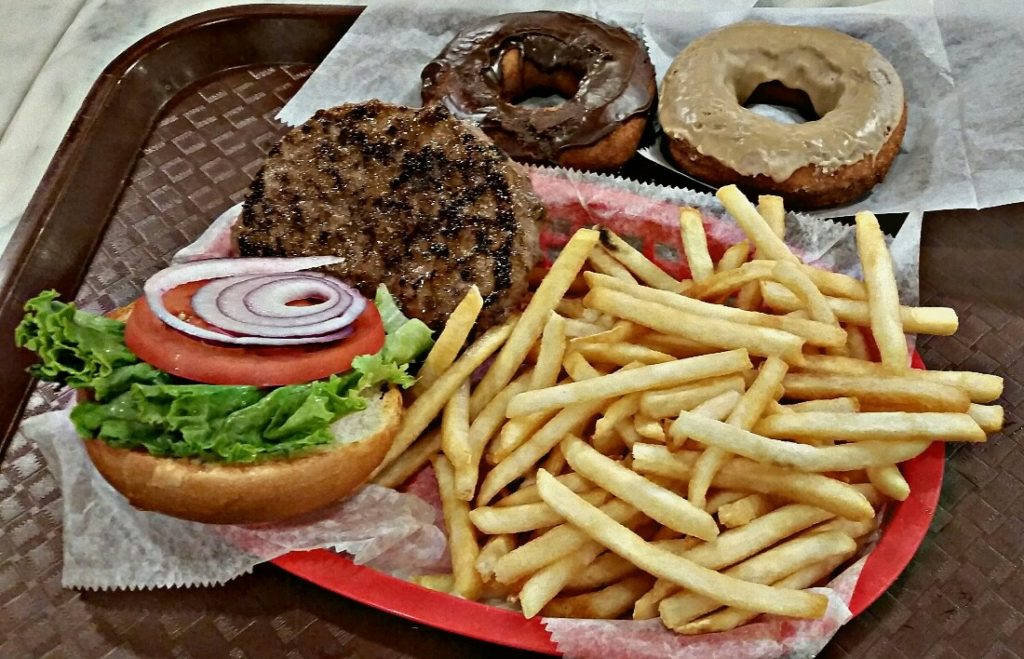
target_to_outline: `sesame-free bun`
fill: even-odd
[[[402,396],[396,388],[381,394],[367,394],[367,409],[343,417],[332,426],[337,441],[290,459],[279,459],[251,464],[217,464],[195,460],[156,457],[144,451],[115,448],[98,439],[84,440],[87,452],[101,475],[135,507],[199,522],[223,524],[246,524],[278,521],[306,513],[338,501],[366,482],[388,451],[400,423],[403,409]]]

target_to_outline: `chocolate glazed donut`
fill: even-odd
[[[584,16],[561,12],[542,11],[510,14],[489,18],[463,29],[421,73],[423,103],[441,102],[456,116],[477,121],[484,132],[511,157],[531,162],[548,162],[581,169],[610,170],[622,166],[636,151],[657,92],[654,70],[643,43],[627,31]],[[527,98],[556,93],[567,100],[551,107],[516,105]]]

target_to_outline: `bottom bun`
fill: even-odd
[[[370,398],[366,409],[344,417],[332,426],[338,443],[315,449],[298,457],[251,464],[225,465],[194,460],[155,457],[143,451],[115,448],[98,439],[84,440],[88,454],[103,477],[136,507],[199,522],[225,524],[240,524],[272,522],[303,514],[340,500],[365,482],[385,457],[400,423],[403,409],[401,393],[395,388],[383,394]]]

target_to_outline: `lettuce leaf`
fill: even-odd
[[[15,344],[36,352],[41,360],[28,370],[40,380],[59,382],[75,388],[90,387],[95,379],[110,376],[120,367],[137,363],[138,359],[124,344],[124,323],[101,316],[78,310],[74,306],[60,302],[56,291],[50,290],[41,293],[25,304],[26,314],[15,330]]]
[[[269,458],[286,457],[335,441],[328,427],[341,417],[366,408],[364,393],[390,385],[411,386],[415,379],[407,372],[409,364],[432,345],[429,330],[421,321],[406,319],[386,290],[377,293],[382,316],[387,315],[385,346],[376,354],[356,357],[349,372],[309,383],[262,389],[255,386],[198,384],[182,380],[142,362],[123,344],[124,323],[75,309],[74,305],[58,301],[56,292],[47,291],[26,303],[26,316],[16,329],[16,343],[37,353],[41,361],[31,369],[39,378],[93,391],[93,400],[77,405],[70,416],[81,437],[98,437],[115,447],[146,450],[153,455],[236,463],[250,463]]]

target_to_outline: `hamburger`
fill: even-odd
[[[477,326],[493,325],[521,303],[537,253],[536,221],[543,213],[526,173],[474,127],[450,116],[443,107],[408,108],[371,101],[322,110],[271,148],[237,217],[221,216],[198,241],[175,257],[183,260],[148,279],[141,299],[105,317],[84,312],[47,291],[29,301],[15,341],[39,356],[33,375],[78,389],[80,401],[70,414],[94,464],[106,480],[138,507],[201,522],[252,523],[285,519],[336,501],[363,483],[384,459],[401,419],[401,388],[413,384],[410,366],[431,344],[430,328],[440,329],[456,304],[475,285],[486,301]]]
[[[96,468],[107,481],[136,507],[195,521],[232,524],[271,522],[306,513],[341,499],[367,480],[385,457],[402,418],[401,388],[413,384],[409,365],[433,344],[425,324],[404,316],[383,286],[371,303],[347,286],[349,320],[341,329],[313,335],[321,329],[302,321],[334,301],[324,292],[337,282],[321,274],[299,272],[260,276],[248,303],[270,321],[264,337],[212,326],[203,291],[230,281],[212,307],[235,318],[231,293],[248,280],[239,273],[254,259],[220,259],[170,267],[147,281],[145,297],[104,317],[60,301],[54,291],[45,291],[29,301],[15,335],[16,344],[35,352],[40,360],[30,369],[38,378],[76,388],[79,401],[69,415]],[[176,284],[190,270],[204,277],[220,268],[233,275]],[[277,267],[289,269],[309,263],[309,259],[278,259]],[[291,325],[275,321],[293,309],[310,309],[305,315],[288,317]],[[224,342],[207,338],[206,333],[222,334]],[[303,280],[327,284],[318,290]]]

